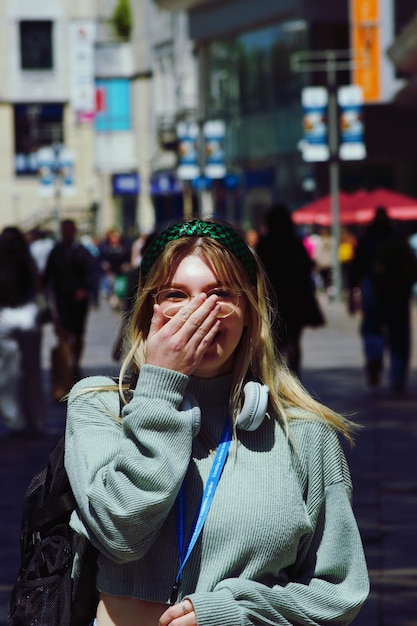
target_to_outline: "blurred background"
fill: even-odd
[[[417,5],[408,0],[44,0],[0,0],[0,245],[0,277],[0,295],[11,294],[21,279],[26,290],[0,303],[0,396],[11,407],[10,398],[39,408],[27,430],[12,414],[4,423],[4,401],[0,408],[0,491],[4,507],[0,525],[0,624],[7,624],[7,603],[19,559],[19,533],[23,498],[30,476],[44,466],[52,444],[65,428],[65,404],[58,401],[68,388],[55,388],[54,349],[61,339],[48,305],[49,290],[68,283],[56,269],[52,288],[43,274],[50,254],[60,237],[63,219],[92,256],[79,286],[91,306],[77,337],[86,343],[80,371],[59,372],[69,386],[81,375],[119,372],[124,314],[129,311],[130,279],[136,280],[145,241],[158,228],[179,217],[216,216],[238,226],[254,249],[263,236],[270,209],[279,205],[290,212],[297,233],[311,258],[312,278],[324,319],[322,325],[303,321],[297,329],[298,342],[304,329],[301,380],[313,395],[365,426],[348,456],[355,487],[354,506],[364,542],[372,583],[371,597],[355,623],[359,626],[417,626],[416,454],[417,356],[413,341],[417,328],[417,275],[408,251],[417,251]],[[401,384],[389,379],[388,354],[368,364],[365,347],[362,256],[351,271],[358,249],[367,251],[367,229],[382,206],[408,250],[390,258],[385,281],[391,339],[400,328],[400,355],[406,370]],[[17,366],[24,332],[16,332],[17,308],[30,312],[35,296],[38,312],[22,374]],[[21,231],[36,264],[36,281],[29,256],[11,240],[9,226]],[[284,253],[279,268],[281,281],[289,262]],[[5,375],[14,362],[14,388]],[[290,272],[288,297],[297,292]],[[269,250],[289,249],[276,239]],[[408,284],[403,295],[396,293],[403,281]],[[17,278],[26,258],[25,278]],[[401,266],[408,275],[398,281]],[[36,388],[26,393],[29,382]]]
[[[99,236],[113,226],[131,239],[169,219],[205,212],[223,217],[247,230],[260,228],[264,212],[278,199],[294,210],[328,194],[387,188],[411,196],[417,207],[417,88],[417,20],[415,4],[406,0],[264,0],[260,3],[244,0],[44,0],[35,6],[32,0],[2,0],[0,8],[0,150],[0,227],[12,223],[27,231],[37,226],[56,234],[61,217],[75,218],[81,233]],[[335,94],[338,111],[329,109]],[[333,179],[329,172],[336,161]]]

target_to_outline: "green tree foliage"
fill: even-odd
[[[133,23],[132,12],[130,2],[130,0],[118,0],[112,15],[110,22],[117,36],[122,39],[128,40],[131,34]]]

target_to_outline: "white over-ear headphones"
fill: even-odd
[[[244,387],[244,401],[242,409],[236,420],[236,427],[242,430],[249,431],[254,431],[259,427],[263,420],[267,411],[269,391],[267,386],[254,381],[248,381]],[[193,437],[197,436],[200,430],[201,416],[201,411],[194,397],[190,394],[186,394],[180,407],[180,410],[188,412],[192,421],[192,427]]]
[[[236,424],[237,428],[247,431],[254,431],[259,427],[263,420],[267,411],[268,403],[269,390],[267,386],[254,381],[248,381],[244,387],[244,393],[245,397],[242,409],[236,420]]]

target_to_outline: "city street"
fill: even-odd
[[[364,427],[356,437],[356,447],[346,450],[354,485],[354,508],[362,534],[373,591],[353,626],[417,626],[417,382],[417,344],[413,348],[412,369],[409,388],[403,395],[393,395],[386,380],[377,390],[369,390],[364,377],[362,351],[358,330],[359,318],[348,316],[342,303],[322,301],[328,324],[323,328],[305,331],[303,342],[303,384],[318,398]],[[19,533],[23,496],[31,476],[46,464],[49,449],[64,429],[66,407],[49,401],[47,437],[35,440],[18,440],[1,436],[0,441],[0,479],[3,508],[0,520],[0,626],[6,625],[7,601],[14,580],[19,559]],[[111,349],[118,330],[119,314],[112,312],[105,300],[90,316],[83,374],[102,373],[117,374],[118,366],[111,360]],[[51,329],[48,325],[44,332],[43,360],[46,389],[49,397],[49,353],[54,341]],[[417,330],[417,309],[413,311],[414,336]]]

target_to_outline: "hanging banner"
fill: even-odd
[[[178,148],[178,161],[177,174],[180,179],[185,180],[191,180],[196,179],[200,172],[198,154],[198,141],[199,131],[197,123],[191,122],[180,122],[177,126]]]
[[[226,171],[224,156],[225,122],[220,120],[216,120],[214,121],[207,121],[204,125],[203,130],[205,146],[205,176],[211,179],[220,179],[225,177]]]
[[[114,196],[137,196],[140,192],[140,181],[138,173],[134,172],[129,173],[121,174],[114,174],[112,178],[112,192]]]
[[[312,162],[317,161],[325,161],[329,159],[327,116],[328,93],[324,87],[307,87],[302,90],[302,103],[304,112],[303,119],[303,141],[301,142],[302,154],[304,161]]]
[[[96,36],[96,27],[94,22],[90,20],[82,20],[71,23],[70,28],[70,53],[71,105],[77,116],[77,121],[82,122],[93,122],[95,111],[95,72],[94,47]]]
[[[351,48],[354,54],[359,60],[354,65],[352,72],[352,83],[363,88],[363,98],[365,103],[379,101],[381,96],[381,60],[382,54],[380,41],[381,37],[381,27],[380,0],[350,0],[350,22]]]
[[[361,87],[354,85],[339,87],[337,96],[339,108],[339,129],[340,133],[339,148],[339,157],[343,160],[360,160],[366,158],[366,149],[364,141],[363,106],[363,92]]]

